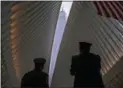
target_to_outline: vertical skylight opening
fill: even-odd
[[[49,74],[49,86],[51,86],[53,74],[54,74],[55,67],[58,53],[59,52],[59,48],[62,40],[62,38],[65,28],[69,15],[73,1],[68,1],[70,2],[64,1],[62,1],[62,3],[59,13],[59,15],[56,27],[54,38],[53,44],[52,48],[50,61]]]

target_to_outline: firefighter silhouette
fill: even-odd
[[[100,71],[101,67],[101,60],[99,55],[96,55],[92,53],[90,53],[90,49],[92,44],[91,43],[83,42],[79,42],[79,45],[80,53],[81,54],[72,56],[71,67],[70,72],[72,76],[75,76],[74,81],[74,88],[104,88],[104,87]]]
[[[30,71],[24,75],[21,81],[21,88],[48,88],[48,74],[44,72],[43,71],[44,65],[46,61],[44,58],[38,58],[34,59],[34,61],[35,66],[34,70]]]

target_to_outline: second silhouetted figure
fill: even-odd
[[[34,59],[35,66],[34,70],[33,70],[29,72],[24,75],[21,81],[21,88],[48,88],[48,74],[42,71],[44,67],[44,65],[46,61],[44,58],[38,58]]]
[[[78,55],[72,56],[72,62],[70,72],[72,76],[75,76],[74,83],[74,88],[104,88],[104,86],[102,80],[101,73],[100,75],[101,63],[100,65],[101,60],[99,56],[91,53],[89,52],[90,50],[90,48],[92,44],[84,42],[80,42],[79,44],[80,48],[79,46],[80,50],[80,54]]]

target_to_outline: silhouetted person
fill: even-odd
[[[44,65],[46,61],[44,58],[38,58],[34,59],[34,61],[35,66],[34,70],[33,70],[29,72],[24,75],[21,81],[21,88],[49,88],[48,85],[48,74],[42,71],[44,67]]]
[[[80,42],[79,45],[80,50],[80,54],[78,55],[72,56],[72,62],[70,72],[72,76],[75,76],[74,81],[74,88],[104,88],[104,87],[100,71],[101,67],[101,65],[100,60],[101,62],[100,56],[90,53],[90,48],[92,44],[84,42]]]

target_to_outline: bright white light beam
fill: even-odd
[[[49,74],[49,86],[51,86],[53,74],[54,74],[54,71],[56,63],[57,57],[59,50],[59,49],[61,42],[64,31],[68,18],[71,8],[73,1],[69,2],[71,1],[68,2],[64,2],[63,0],[60,10],[60,12],[63,8],[66,13],[66,18],[65,25],[61,24],[57,24],[59,23],[61,19],[60,20],[58,16],[58,21],[57,22],[55,34],[52,48],[50,61]],[[58,26],[63,25],[62,28]]]

